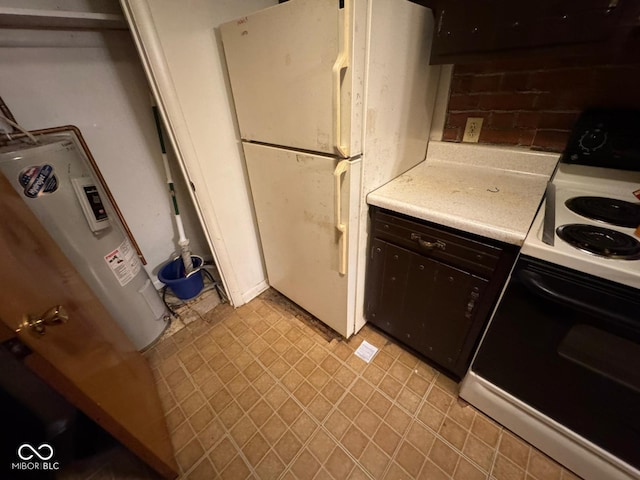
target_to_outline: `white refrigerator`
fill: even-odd
[[[365,324],[362,312],[367,239],[367,217],[366,194],[425,159],[438,72],[429,65],[430,44],[434,28],[431,10],[405,0],[291,0],[219,26],[221,34],[269,284],[347,339]]]

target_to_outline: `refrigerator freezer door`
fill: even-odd
[[[353,331],[353,309],[348,299],[353,275],[352,255],[355,238],[350,238],[349,227],[354,213],[359,211],[358,195],[360,178],[360,160],[349,161],[349,167],[344,169],[345,164],[331,157],[315,155],[245,142],[244,149],[268,277],[270,285],[342,335],[348,337]],[[339,204],[341,208],[341,215],[337,216],[334,207]],[[336,218],[346,232],[342,233],[336,225]],[[336,168],[340,163],[341,167],[336,173]]]
[[[241,136],[244,141],[253,141],[334,155],[346,158],[360,153],[360,131],[356,131],[362,115],[352,110],[362,111],[362,90],[364,27],[355,30],[355,14],[362,18],[360,2],[349,0],[342,9],[338,1],[298,0],[283,3],[225,24],[220,27]]]

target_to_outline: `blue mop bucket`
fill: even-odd
[[[176,297],[182,300],[189,300],[195,297],[203,290],[204,284],[201,270],[203,263],[203,258],[196,256],[191,256],[194,269],[188,276],[185,276],[185,270],[181,257],[174,259],[163,266],[158,273],[158,279],[172,290]]]

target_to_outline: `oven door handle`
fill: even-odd
[[[535,294],[547,299],[596,316],[600,318],[613,319],[626,324],[630,321],[627,317],[609,309],[602,308],[589,302],[586,302],[579,298],[575,298],[555,289],[550,285],[544,281],[544,275],[524,269],[518,272],[518,277],[527,288]]]

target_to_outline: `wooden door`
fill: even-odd
[[[41,314],[54,305],[64,305],[70,318],[67,323],[47,327],[43,335],[23,328],[16,336],[34,352],[23,359],[25,364],[55,389],[165,478],[176,478],[177,468],[166,423],[150,368],[75,269],[4,176],[0,174],[0,320],[12,331],[16,331],[27,314]]]

